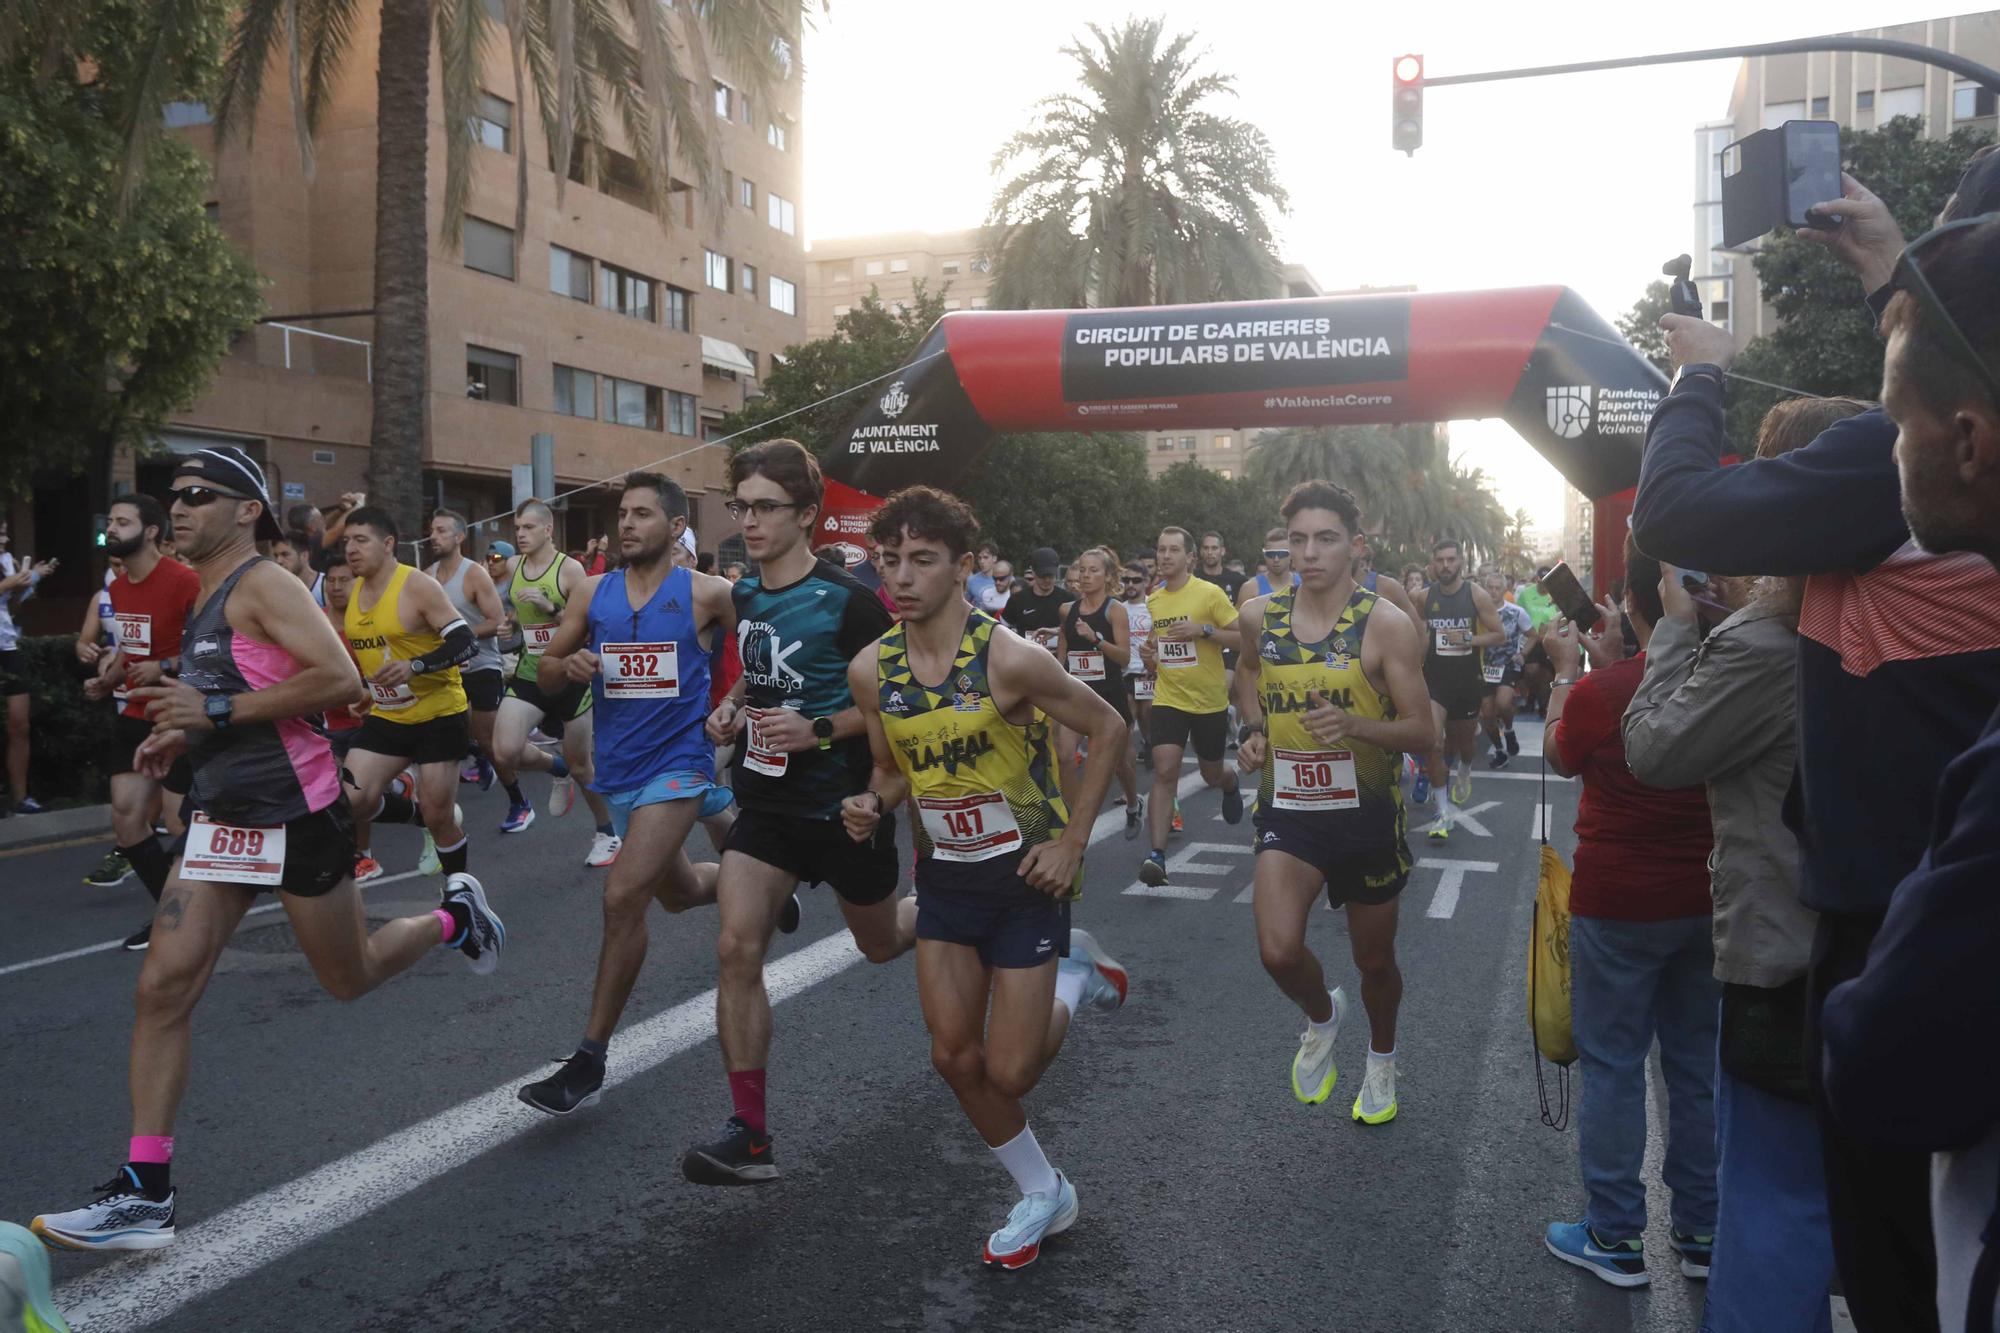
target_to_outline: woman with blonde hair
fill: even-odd
[[[1126,605],[1111,593],[1121,565],[1115,552],[1101,545],[1082,552],[1070,566],[1078,596],[1061,608],[1060,645],[1062,660],[1071,674],[1112,706],[1130,729],[1132,717],[1123,675],[1133,653]],[[1134,755],[1130,745],[1121,740],[1117,775],[1125,796],[1125,839],[1136,839],[1142,826],[1143,806],[1137,787]],[[1065,728],[1058,730],[1057,747],[1064,800],[1070,800],[1076,780],[1077,737]]]

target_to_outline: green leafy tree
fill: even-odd
[[[1278,265],[1267,213],[1287,206],[1264,134],[1254,126],[1211,110],[1211,103],[1235,92],[1231,76],[1199,71],[1191,33],[1165,38],[1162,19],[1134,19],[1110,31],[1089,24],[1089,39],[1064,48],[1078,66],[1080,89],[1041,100],[1032,127],[1009,138],[992,159],[995,176],[1009,173],[990,207],[986,245],[995,262],[991,303],[1006,308],[1152,305],[1250,298],[1276,294]]]
[[[0,493],[24,495],[42,470],[95,471],[106,494],[111,456],[119,443],[140,444],[203,390],[232,339],[253,321],[261,307],[257,276],[204,215],[209,169],[187,146],[155,132],[133,133],[134,122],[157,123],[159,102],[205,96],[215,80],[227,23],[227,7],[115,0],[9,6],[0,22],[0,233],[8,237],[0,315],[0,394],[12,447],[0,451]]]
[[[1246,477],[1226,478],[1193,462],[1182,462],[1170,467],[1155,479],[1152,533],[1147,533],[1146,548],[1161,526],[1174,525],[1188,529],[1198,540],[1205,531],[1214,530],[1222,536],[1230,558],[1243,559],[1246,570],[1254,567],[1266,531],[1278,521],[1275,497],[1262,485]]]
[[[1664,373],[1671,374],[1671,362],[1664,331],[1659,327],[1658,320],[1671,309],[1669,284],[1663,280],[1653,280],[1630,310],[1616,320],[1617,329],[1637,351]]]

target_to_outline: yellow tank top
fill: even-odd
[[[1230,702],[1220,637],[1182,641],[1161,640],[1159,630],[1177,623],[1208,624],[1222,630],[1236,621],[1236,608],[1221,587],[1192,576],[1177,592],[1163,588],[1148,594],[1147,603],[1153,619],[1157,671],[1154,704],[1198,715],[1226,711]]]
[[[367,611],[362,606],[366,586],[357,581],[344,615],[344,629],[372,699],[374,715],[387,721],[414,724],[465,711],[468,707],[458,666],[414,676],[402,686],[384,687],[368,679],[389,659],[412,661],[441,647],[442,639],[428,629],[410,630],[400,614],[400,596],[414,567],[399,564],[381,598]]]
[[[908,777],[920,817],[916,836],[919,856],[954,862],[978,862],[1014,853],[1061,835],[1069,816],[1060,791],[1047,720],[1038,713],[1026,727],[1008,722],[994,706],[987,677],[988,650],[997,623],[988,613],[972,610],[960,646],[946,679],[934,687],[916,680],[908,656],[905,625],[899,622],[881,639],[878,650],[878,704],[884,731],[900,769]]]
[[[1296,589],[1287,588],[1267,599],[1259,632],[1259,688],[1268,739],[1267,755],[1260,779],[1260,809],[1340,815],[1388,804],[1399,811],[1398,754],[1354,739],[1330,748],[1315,738],[1303,723],[1310,692],[1358,717],[1379,721],[1396,717],[1391,700],[1368,681],[1362,669],[1362,641],[1378,595],[1358,586],[1329,635],[1315,643],[1300,642],[1292,627]]]

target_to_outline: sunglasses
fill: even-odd
[[[1912,298],[1922,310],[1926,327],[1940,338],[1946,349],[1976,374],[1989,395],[2000,405],[2000,380],[1952,317],[1916,262],[1916,256],[1945,235],[1985,225],[2000,217],[2000,213],[1988,213],[1979,216],[1962,219],[1937,227],[1910,242],[1898,257],[1892,279],[1892,285]]]
[[[1133,584],[1140,584],[1144,582],[1143,576],[1121,576],[1121,583],[1130,585]]]
[[[169,500],[189,508],[198,508],[222,499],[242,501],[251,498],[201,485],[191,485],[172,489],[166,493]]]
[[[1289,550],[1267,548],[1262,551],[1263,557],[1267,560],[1278,560],[1289,559]]]

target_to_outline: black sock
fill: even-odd
[[[392,792],[385,794],[374,818],[375,822],[410,824],[421,823],[415,803],[407,796]]]
[[[449,848],[441,847],[437,849],[440,862],[443,870],[447,875],[466,872],[470,838],[462,837],[457,844]]]
[[[510,801],[516,805],[526,805],[527,801],[517,780],[503,784]]]
[[[466,932],[472,929],[472,909],[456,898],[448,898],[439,904],[437,909],[450,917],[453,928],[450,939],[444,942],[448,944],[455,944],[466,937]]]
[[[171,859],[156,837],[150,834],[133,845],[116,849],[130,863],[154,901],[159,901],[165,883],[171,871]]]
[[[155,1201],[164,1200],[170,1190],[170,1162],[127,1162],[127,1169],[138,1182],[140,1190],[150,1199]]]
[[[595,1042],[586,1038],[579,1043],[576,1054],[580,1057],[591,1061],[600,1068],[604,1067],[608,1050],[608,1042]]]

